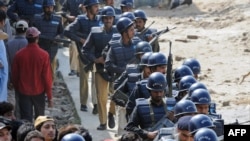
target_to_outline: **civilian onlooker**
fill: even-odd
[[[16,136],[16,141],[24,141],[25,138],[28,133],[34,130],[35,130],[34,124],[30,122],[25,122],[27,123],[24,123],[18,128]]]
[[[12,104],[8,102],[3,101],[5,102],[0,102],[0,116],[2,116],[6,118],[11,120],[15,120],[14,112],[14,108],[13,104]]]
[[[11,70],[11,65],[13,62],[14,57],[17,51],[21,50],[20,49],[25,47],[28,43],[28,42],[25,36],[26,31],[28,27],[28,23],[26,21],[22,20],[21,20],[17,22],[15,26],[16,34],[13,39],[9,40],[8,41],[6,45],[7,54],[8,54],[9,72],[9,80],[11,80],[11,74],[10,76]],[[18,94],[15,94],[15,114],[17,118],[20,118],[19,99]],[[10,82],[7,87],[11,90],[13,89],[13,86]]]
[[[11,127],[7,125],[3,124],[5,123],[0,122],[0,141],[11,141],[12,140],[11,131]]]
[[[45,141],[45,139],[41,132],[40,132],[36,130],[32,131],[30,131],[25,138],[24,141]]]
[[[3,39],[6,39],[6,35],[3,31],[4,25],[5,25],[6,13],[2,10],[0,10],[0,102],[3,101],[7,101],[7,91],[8,75],[8,63],[7,58],[5,45]]]
[[[33,121],[33,106],[35,113],[35,119],[40,115],[44,115],[45,109],[45,105],[46,101],[45,92],[47,95],[48,103],[48,107],[52,107],[52,72],[50,64],[50,59],[48,53],[39,47],[38,43],[40,31],[39,31],[34,27],[27,28],[26,37],[28,41],[28,45],[24,48],[17,52],[15,56],[13,61],[11,74],[12,78],[12,82],[17,94],[19,95],[19,102],[21,119],[25,119],[31,122]]]
[[[56,141],[57,139],[56,137],[57,131],[55,122],[53,118],[48,116],[38,116],[35,121],[34,123],[35,129],[41,132],[45,139],[45,141]]]

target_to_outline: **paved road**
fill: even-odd
[[[113,129],[108,129],[104,131],[100,131],[96,130],[96,129],[99,124],[99,122],[98,115],[93,115],[92,112],[93,106],[91,102],[91,95],[89,95],[88,104],[89,109],[88,112],[84,112],[80,111],[79,84],[79,78],[75,76],[68,76],[69,70],[70,72],[69,63],[69,52],[68,48],[60,48],[58,52],[57,57],[58,57],[60,66],[59,67],[59,71],[61,71],[66,84],[67,84],[68,88],[75,103],[75,107],[77,110],[78,114],[81,119],[81,121],[82,125],[88,129],[93,136],[93,141],[102,141],[105,139],[112,139],[116,140],[118,138],[114,136],[116,135],[117,126]],[[90,87],[90,82],[89,84],[89,89]]]

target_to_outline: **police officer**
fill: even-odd
[[[138,42],[141,41],[139,38],[134,37],[134,28],[133,23],[129,18],[123,17],[119,19],[116,25],[118,31],[121,35],[121,38],[118,40],[113,41],[108,44],[109,50],[107,54],[104,66],[106,70],[108,73],[113,75],[114,80],[120,76],[125,70],[128,63],[134,64],[133,63],[135,62],[131,62],[135,57],[134,52],[135,54],[135,47]],[[109,121],[113,121],[115,120],[111,120],[114,114],[109,113]],[[109,124],[109,126],[112,125],[114,126],[114,124]]]
[[[197,132],[194,137],[194,141],[218,141],[216,133],[211,129],[207,128],[203,128],[198,131]]]
[[[121,9],[122,13],[127,12],[132,12],[134,3],[134,0],[122,0],[120,4]]]
[[[192,92],[190,100],[194,102],[196,106],[197,110],[199,114],[203,114],[206,115],[212,119],[214,125],[215,123],[216,127],[215,129],[214,129],[218,137],[224,134],[224,130],[223,125],[224,125],[224,121],[221,116],[220,114],[216,114],[216,108],[215,103],[211,102],[211,98],[209,93],[208,90],[200,88],[201,89],[197,89]]]
[[[67,24],[72,23],[78,15],[80,15],[82,12],[80,8],[81,5],[83,5],[85,0],[65,0],[62,6],[62,14],[61,14],[66,20],[67,21],[63,23],[66,24],[63,26],[67,26]],[[78,53],[76,45],[74,41],[72,41],[70,46],[69,49],[69,56],[70,70],[71,70],[69,74],[67,75],[71,76],[79,74],[79,66]]]
[[[114,9],[110,6],[105,6],[102,11],[102,20],[104,24],[104,27],[92,27],[92,29],[83,47],[83,52],[89,59],[95,63],[96,69],[95,77],[97,96],[98,105],[94,105],[94,109],[98,108],[98,109],[100,124],[97,128],[99,130],[104,130],[106,129],[107,117],[107,110],[106,106],[108,98],[108,92],[109,78],[108,74],[104,71],[104,63],[105,61],[103,56],[102,55],[102,51],[108,43],[112,37],[113,33],[117,33],[116,27],[112,26],[115,15],[115,13]],[[111,102],[110,108],[109,112],[113,114],[115,113],[114,109],[115,105]],[[93,110],[93,114],[97,114],[97,112]]]
[[[54,10],[55,2],[54,0],[45,0],[43,4],[43,11],[45,11],[41,14],[36,14],[34,18],[34,22],[33,24],[41,33],[40,37],[39,42],[40,47],[47,51],[49,53],[52,69],[54,75],[55,75],[56,67],[57,65],[56,56],[58,49],[58,43],[54,42],[53,39],[58,37],[62,35],[63,33],[62,19],[61,16],[60,16],[53,14]],[[46,39],[49,38],[50,38],[50,40]]]
[[[122,13],[121,9],[115,7],[114,4],[114,0],[103,0],[105,6],[111,6],[115,11],[115,19],[113,23],[115,25],[118,20],[119,20],[120,16]],[[99,12],[101,14],[102,9],[100,9]]]
[[[146,87],[148,80],[147,78],[144,79],[137,82],[135,87],[134,89],[129,96],[129,99],[126,106],[126,113],[128,117],[132,112],[135,106],[135,102],[137,98],[148,98],[150,97],[150,93],[148,91]],[[167,73],[166,72],[167,66],[167,59],[164,54],[157,52],[158,53],[154,53],[148,58],[148,62],[147,65],[150,71],[150,73],[156,72],[160,72],[163,74]]]
[[[144,42],[145,41],[149,42],[153,37],[153,33],[158,31],[155,29],[150,28],[146,29],[145,24],[146,26],[147,18],[146,13],[142,10],[135,10],[134,13],[135,19],[136,17],[135,22],[136,28],[138,33],[137,36],[141,38]],[[159,52],[160,49],[158,40],[154,41],[156,42],[153,42],[152,46],[153,48],[153,52]]]
[[[140,59],[141,61],[140,63],[130,64],[127,65],[126,69],[116,81],[115,79],[114,85],[114,89],[117,91],[119,91],[119,95],[121,93],[125,94],[128,97],[130,93],[131,93],[135,86],[136,82],[142,79],[144,79],[148,77],[148,71],[146,70],[150,70],[145,66],[145,61],[147,65],[147,61],[149,57],[152,53],[152,47],[146,42],[144,41],[140,41],[136,46],[136,51],[135,55],[139,61]],[[119,101],[115,104],[119,105],[118,110],[118,124],[118,134],[120,135],[122,133],[123,129],[127,122],[127,119],[125,119],[126,116],[126,112],[125,105],[127,101],[124,101],[117,98],[118,99],[113,101]],[[123,101],[122,102],[122,103],[119,102]]]
[[[83,3],[86,8],[86,14],[77,16],[77,18],[65,28],[64,33],[65,36],[76,42],[78,50],[78,53],[81,52],[82,45],[84,44],[91,30],[91,27],[97,26],[101,26],[102,24],[101,19],[100,21],[100,16],[97,16],[99,4],[99,0],[87,0]],[[80,101],[81,105],[80,110],[83,111],[88,111],[88,109],[86,105],[87,104],[88,96],[88,85],[89,71],[91,70],[85,70],[84,68],[87,64],[89,62],[85,62],[88,60],[82,59],[81,54],[79,54],[79,63],[80,87]],[[93,104],[97,104],[96,95],[94,91],[94,89],[92,89],[92,100]]]
[[[197,109],[195,105],[191,100],[187,100],[185,99],[186,100],[181,100],[178,102],[176,104],[174,108],[174,115],[176,119],[177,122],[181,117],[188,115],[193,115],[197,114]]]
[[[120,15],[122,13],[121,9],[115,7],[114,4],[114,0],[103,0],[105,5],[106,6],[110,6],[114,9],[115,13],[115,15]],[[101,10],[100,9],[100,11],[101,11]]]
[[[29,24],[29,26],[31,22],[32,23],[33,18],[35,14],[41,14],[43,11],[43,3],[47,0],[28,0],[30,1],[24,0],[15,0],[15,2],[8,8],[7,13],[7,14],[11,21],[16,22],[21,19],[22,19],[26,20]]]
[[[188,89],[190,88],[192,84],[196,83],[197,81],[193,76],[189,75],[188,75],[186,76],[185,76],[181,78],[179,83],[178,84],[178,93],[175,97],[177,101],[179,101],[184,98],[187,94],[188,93]]]
[[[182,65],[178,67],[174,70],[174,80],[173,89],[178,90],[178,84],[181,78],[185,76],[189,75],[193,76],[193,72],[192,71],[189,67],[185,65]]]
[[[126,70],[121,74],[119,78],[117,78],[114,82],[114,88],[117,92],[117,90],[121,91],[129,96],[130,92],[131,93],[135,86],[135,83],[140,80],[147,78],[150,74],[151,73],[148,67],[147,66],[149,56],[152,54],[152,48],[147,42],[143,41],[140,41],[136,46],[136,52],[135,54],[137,59],[141,61],[140,62],[133,64],[129,64],[126,66]],[[123,106],[125,105],[121,105],[119,106]]]
[[[182,65],[186,65],[187,66],[191,68],[189,69],[191,69],[193,73],[195,78],[198,79],[198,75],[199,75],[201,70],[201,66],[199,62],[196,58],[189,58],[185,60],[184,61]]]
[[[173,105],[169,105],[168,101],[167,103],[167,98],[165,98],[165,90],[167,86],[167,83],[166,78],[162,73],[158,72],[154,72],[149,76],[148,81],[146,86],[150,93],[150,97],[146,99],[144,98],[138,99],[136,102],[136,106],[133,111],[131,115],[131,117],[126,127],[125,126],[125,130],[136,133],[137,134],[144,139],[148,139],[152,140],[156,137],[158,133],[157,128],[158,127],[154,128],[152,127],[165,116],[167,116],[168,117],[164,119],[168,121],[169,121],[167,126],[170,127],[174,126],[171,120],[174,120],[170,111],[173,110]]]
[[[206,89],[207,91],[207,89],[206,85],[201,82],[197,82],[193,84],[189,87],[188,92],[188,98],[190,98],[193,91],[200,88],[202,89]]]
[[[190,140],[193,141],[193,138],[197,132],[198,131],[203,128],[207,128],[214,129],[215,127],[215,125],[214,125],[212,120],[206,115],[202,114],[198,114],[194,116],[190,119],[189,124],[189,131],[191,135],[191,136]]]

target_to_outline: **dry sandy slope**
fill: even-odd
[[[169,28],[177,26],[177,28],[168,33],[161,36],[160,39],[161,51],[167,55],[169,46],[168,40],[172,40],[172,52],[174,60],[174,69],[182,64],[183,59],[192,57],[197,58],[200,62],[202,67],[202,71],[200,79],[209,89],[213,100],[217,103],[217,112],[222,114],[226,124],[235,121],[236,118],[241,122],[250,120],[250,76],[246,78],[242,84],[239,84],[243,74],[250,72],[250,2],[249,0],[237,0],[233,1],[225,0],[217,0],[215,2],[200,0],[194,0],[194,4],[190,6],[182,6],[171,11],[165,10],[143,8],[149,17],[147,24],[150,24],[153,20],[157,22],[150,27],[160,30],[168,26]],[[186,35],[194,35],[198,36],[198,39],[188,39]],[[177,38],[188,42],[176,41]],[[230,104],[227,106],[223,106],[223,103]]]

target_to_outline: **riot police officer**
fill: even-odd
[[[152,53],[152,48],[147,42],[143,41],[140,41],[136,46],[136,51],[135,55],[138,61],[139,59],[140,61],[140,62],[133,64],[129,64],[126,66],[126,70],[121,74],[119,78],[117,78],[114,82],[114,88],[117,92],[117,90],[121,91],[127,95],[128,96],[132,91],[134,87],[136,82],[143,79],[147,78],[150,74],[150,72],[147,66],[148,59],[149,57]],[[124,105],[119,105],[122,106],[126,106]]]
[[[182,65],[178,67],[174,70],[174,80],[173,89],[178,90],[178,84],[181,78],[185,76],[189,75],[193,76],[193,72],[192,71],[189,67],[185,65]]]
[[[181,117],[188,115],[193,115],[197,114],[197,109],[194,103],[190,100],[182,100],[178,102],[177,102],[174,108],[174,115],[176,119],[177,122]]]
[[[150,93],[148,91],[146,87],[148,80],[149,79],[145,78],[137,82],[136,85],[134,89],[129,96],[129,99],[126,106],[126,113],[128,117],[132,112],[135,106],[135,102],[137,98],[148,98],[150,97]],[[163,74],[165,74],[167,67],[167,59],[164,54],[158,52],[156,53],[152,53],[148,59],[148,61],[147,65],[150,71],[150,73],[156,72],[160,72]]]
[[[54,39],[62,35],[63,33],[62,19],[61,16],[53,14],[54,10],[55,2],[54,0],[45,0],[43,4],[43,11],[45,11],[41,14],[36,14],[34,18],[34,22],[33,24],[41,33],[40,37],[39,42],[40,47],[47,51],[49,54],[52,68],[53,74],[54,75],[55,75],[56,67],[57,65],[56,56],[58,49],[58,43],[53,40]],[[52,77],[54,78],[56,76]]]
[[[146,26],[147,18],[146,13],[142,10],[135,10],[134,13],[136,20],[135,18],[135,23],[138,34],[136,35],[139,37],[144,41],[145,41],[149,42],[153,37],[153,33],[157,32],[157,30],[156,29],[148,28],[146,30],[145,24]],[[153,52],[159,52],[160,49],[158,40],[157,40],[153,42],[152,45]]]
[[[135,54],[136,58],[141,61],[140,63],[130,64],[127,65],[125,70],[118,79],[115,80],[114,84],[114,88],[116,92],[114,95],[119,94],[127,95],[125,96],[128,97],[130,93],[131,93],[135,86],[136,82],[142,79],[144,79],[148,77],[148,71],[149,69],[144,65],[147,64],[147,61],[149,57],[152,53],[152,48],[147,42],[143,41],[141,41],[136,45]],[[119,105],[118,110],[118,135],[119,135],[124,131],[123,129],[127,122],[127,119],[125,119],[126,115],[126,112],[125,105],[127,101],[123,100],[118,98],[119,96],[117,98],[112,98],[112,100],[116,102],[117,105]]]
[[[11,21],[16,22],[21,19],[22,19],[26,20],[29,24],[29,26],[31,22],[32,24],[33,19],[35,14],[41,14],[43,11],[43,3],[47,0],[28,0],[30,1],[24,0],[17,0],[8,8],[7,13],[7,14]]]
[[[108,82],[110,81],[109,76],[110,75],[105,72],[104,71],[104,63],[105,61],[103,56],[102,55],[102,51],[108,43],[112,37],[113,33],[117,33],[116,27],[112,26],[115,15],[115,13],[114,9],[110,6],[105,6],[101,12],[102,20],[103,24],[104,22],[104,27],[92,27],[91,31],[83,47],[83,52],[87,57],[90,60],[95,63],[96,70],[95,75],[95,82],[97,94],[97,103],[98,108],[94,104],[94,108],[98,109],[100,123],[100,126],[97,127],[98,130],[104,130],[106,129],[107,117],[107,110],[106,106],[108,98],[108,87],[109,83]],[[114,114],[115,114],[115,106],[112,101],[111,103],[109,113]],[[93,114],[97,114],[97,112],[93,111]]]
[[[199,75],[201,70],[201,66],[199,62],[196,58],[189,58],[185,60],[184,61],[182,65],[186,65],[187,66],[191,68],[189,69],[191,69],[193,73],[195,78],[198,79],[198,75]]]
[[[131,115],[131,117],[126,127],[125,126],[125,130],[133,132],[137,134],[145,140],[146,139],[154,139],[158,133],[158,129],[163,127],[155,127],[163,117],[168,124],[165,125],[168,127],[172,127],[175,125],[170,121],[173,120],[173,116],[171,110],[173,110],[173,106],[172,103],[168,102],[168,98],[165,98],[165,90],[167,86],[167,83],[166,78],[162,73],[158,72],[154,72],[149,76],[148,81],[146,86],[150,93],[150,97],[149,98],[145,98],[137,99],[136,104],[136,106],[133,111]],[[158,124],[162,126],[163,123]]]
[[[97,15],[99,6],[99,1],[97,0],[87,0],[83,3],[86,8],[86,14],[77,16],[77,18],[65,28],[64,33],[65,36],[76,42],[78,50],[79,56],[79,64],[80,88],[80,101],[81,105],[80,110],[83,111],[88,111],[88,107],[86,106],[88,98],[88,85],[89,71],[91,70],[87,69],[85,71],[84,67],[89,63],[87,59],[85,58],[83,59],[80,52],[81,52],[82,45],[84,44],[91,30],[91,27],[97,26],[101,26],[102,24],[101,19],[100,21],[100,16]],[[92,102],[94,105],[97,104],[95,89],[92,89]]]
[[[200,88],[193,91],[191,95],[190,100],[194,102],[197,108],[198,113],[206,115],[212,119],[214,125],[216,125],[216,128],[214,129],[218,137],[224,134],[224,130],[223,125],[224,125],[224,121],[221,116],[221,115],[216,113],[216,107],[215,103],[211,102],[210,92],[209,94],[208,90]]]
[[[122,13],[127,12],[132,12],[134,3],[134,0],[122,0],[120,4],[121,9]]]
[[[218,141],[216,133],[211,129],[207,128],[203,128],[198,131],[197,132],[194,137],[194,141]]]
[[[184,98],[185,97],[187,97],[188,90],[191,86],[193,84],[197,82],[197,81],[193,76],[189,75],[182,77],[179,82],[178,85],[178,93],[175,97],[177,101],[178,101]]]
[[[198,82],[194,83],[189,87],[188,92],[188,98],[190,98],[193,91],[200,88],[202,89],[206,89],[207,91],[207,89],[206,85],[201,82]]]
[[[118,40],[114,40],[108,44],[108,48],[109,48],[106,58],[104,66],[106,70],[109,74],[113,75],[114,80],[116,79],[125,71],[127,64],[131,63],[131,64],[135,63],[131,60],[135,60],[135,54],[134,56],[135,51],[135,47],[138,42],[142,40],[138,39],[140,38],[134,37],[134,29],[133,22],[128,18],[124,17],[119,19],[116,25],[118,31],[121,35],[121,38]],[[109,113],[109,121],[114,121],[113,118],[113,114]],[[114,124],[108,124],[111,125],[114,127]]]
[[[61,15],[67,20],[64,22],[64,26],[67,26],[68,24],[73,22],[77,16],[83,13],[83,11],[79,8],[84,4],[84,0],[65,0],[62,6],[62,13]],[[71,76],[79,74],[79,66],[78,53],[76,45],[74,41],[72,41],[69,47],[69,56],[70,70],[71,70],[68,75]]]
[[[115,7],[114,4],[114,0],[104,0],[105,7],[106,6],[112,6],[110,7],[114,8],[115,12],[115,15],[120,15],[122,13],[121,9]],[[101,8],[100,12],[102,10]]]

